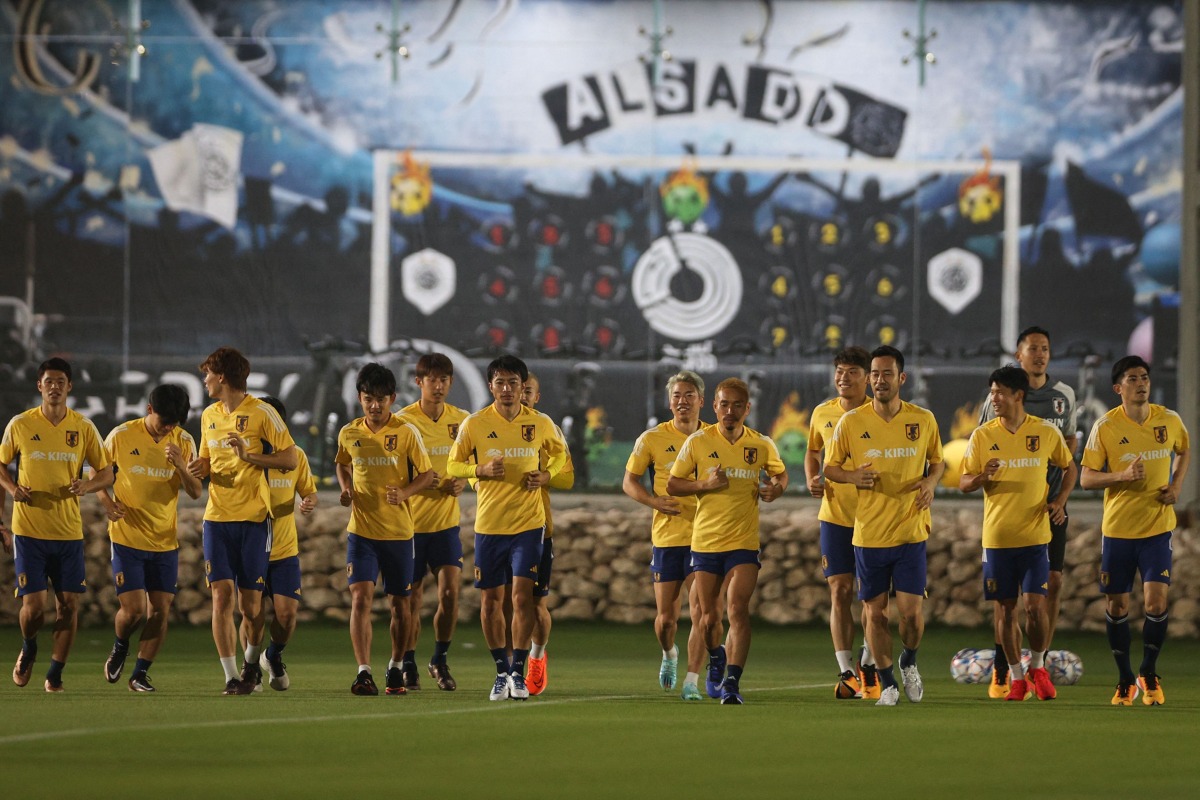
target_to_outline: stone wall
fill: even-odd
[[[555,500],[556,555],[550,604],[556,619],[597,619],[630,624],[648,624],[655,614],[650,573],[649,511],[620,495],[563,495]],[[761,508],[763,565],[751,612],[766,622],[781,624],[825,622],[828,614],[828,593],[819,567],[817,503],[791,496]],[[980,532],[983,505],[977,501],[946,498],[934,503],[934,532],[928,544],[930,594],[925,615],[930,623],[974,627],[991,622],[991,608],[981,597]],[[301,539],[304,604],[302,620],[325,619],[346,621],[350,611],[345,579],[345,526],[349,512],[338,505],[336,494],[323,492],[320,507],[309,517],[297,515]],[[1073,505],[1060,623],[1062,629],[1104,631],[1103,599],[1096,588],[1100,547],[1099,503],[1087,500]],[[82,623],[89,625],[109,625],[117,604],[110,571],[108,539],[99,504],[92,497],[84,500],[88,590],[83,603]],[[201,504],[182,503],[179,591],[174,607],[175,620],[206,626],[210,620],[210,600],[204,584],[200,538]],[[1200,538],[1193,529],[1175,533],[1170,635],[1183,638],[1200,636]],[[465,555],[460,620],[477,620],[480,594],[472,587],[474,502],[469,496],[463,502],[463,540]],[[15,624],[19,605],[9,590],[15,584],[10,556],[0,566],[0,624]],[[1133,619],[1140,615],[1140,589],[1134,595]],[[435,593],[426,591],[425,608],[431,615]],[[386,611],[386,600],[378,598],[377,610]]]

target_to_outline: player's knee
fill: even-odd
[[[369,613],[371,609],[372,599],[372,593],[369,591],[357,590],[351,589],[351,607],[353,612],[360,613]]]
[[[62,619],[69,619],[73,618],[77,615],[79,606],[79,595],[74,593],[64,593],[57,597],[56,608],[57,616]]]
[[[852,585],[849,583],[835,582],[830,584],[830,591],[832,603],[838,607],[847,607],[852,603],[853,597]]]
[[[453,610],[457,608],[458,600],[458,593],[455,587],[444,587],[439,589],[438,596],[438,603],[441,608],[448,610]]]
[[[1157,617],[1167,612],[1168,608],[1166,598],[1147,597],[1144,604],[1144,613],[1149,616],[1153,616]]]
[[[1053,571],[1049,573],[1048,588],[1050,596],[1057,596],[1061,590],[1063,583],[1063,576],[1061,572]]]
[[[1109,616],[1115,619],[1124,616],[1128,613],[1129,605],[1128,597],[1109,595],[1106,610]]]

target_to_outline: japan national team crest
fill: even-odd
[[[385,450],[390,452],[396,450],[398,441],[398,435],[386,435],[384,438],[384,446]]]
[[[986,581],[986,589],[989,594],[994,594],[997,590],[997,583],[995,579],[989,578]]]
[[[1052,402],[1052,406],[1055,414],[1061,416],[1065,411],[1066,406],[1065,403],[1065,399],[1061,397],[1055,397]]]
[[[449,437],[453,440],[457,438],[458,433],[459,429],[459,424],[455,423],[450,423],[446,425]]]
[[[527,442],[531,442],[535,439],[536,425],[521,425],[521,431],[522,439]]]
[[[115,578],[115,583],[117,588],[122,588],[125,583],[125,577],[123,571],[116,573]]]
[[[17,582],[18,588],[23,589],[27,587],[28,581],[26,573],[22,572],[17,577]]]
[[[1154,426],[1154,438],[1156,442],[1161,444],[1167,442],[1167,430],[1166,426]]]
[[[248,426],[249,416],[238,416],[236,419],[236,429],[238,433],[244,433]]]
[[[79,431],[66,431],[66,445],[73,448],[79,444]]]
[[[756,464],[758,457],[758,452],[757,448],[751,447],[744,447],[744,459],[747,464]]]
[[[1110,583],[1110,574],[1107,572],[1101,572],[1099,577],[1101,586],[1108,587]]]
[[[1026,450],[1032,453],[1038,452],[1040,445],[1040,437],[1037,435],[1026,436]]]
[[[907,438],[911,441],[916,441],[920,435],[920,427],[919,423],[910,423],[905,425],[905,433]]]

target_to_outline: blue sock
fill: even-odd
[[[411,664],[415,666],[415,650],[408,650],[404,652],[402,659],[402,663],[406,665]]]
[[[525,668],[529,653],[529,649],[520,649],[514,648],[513,653],[511,669],[512,674],[524,675]]]
[[[119,637],[115,637],[114,643],[114,647],[118,653],[127,653],[129,649],[129,639],[123,639]]]
[[[1119,681],[1124,684],[1132,684],[1135,680],[1130,661],[1131,633],[1127,614],[1115,619],[1106,613],[1106,631],[1111,650],[1119,672]]]
[[[447,656],[451,643],[450,641],[435,641],[434,651],[429,664],[445,664],[447,660]]]
[[[145,675],[149,670],[152,664],[151,660],[139,658],[136,661],[132,676]]]
[[[904,668],[916,665],[917,657],[917,649],[910,649],[904,646],[900,658],[900,664],[901,668]]]
[[[889,667],[885,668],[881,667],[877,667],[877,669],[881,685],[883,688],[892,687],[898,687],[893,671],[895,667]]]
[[[499,648],[495,648],[490,651],[496,665],[497,674],[506,675],[510,672],[510,667],[507,652],[503,646]]]
[[[727,669],[727,680],[732,680],[735,686],[739,683],[743,672],[743,667],[735,665],[729,665]]]
[[[1143,632],[1143,639],[1144,649],[1143,660],[1139,669],[1140,675],[1155,675],[1157,658],[1166,637],[1168,622],[1168,615],[1165,611],[1161,616],[1154,617],[1147,614],[1144,619]]]
[[[710,658],[710,666],[721,666],[725,661],[725,655],[724,646],[718,645],[717,647],[709,648],[708,651]]]
[[[50,665],[45,678],[53,683],[60,683],[62,679],[62,673],[66,663],[51,658]]]
[[[36,636],[31,638],[23,638],[22,645],[22,651],[27,658],[35,658],[38,651],[38,644]]]
[[[272,640],[268,646],[266,653],[266,657],[269,662],[275,662],[281,660],[282,653],[287,644],[280,644]]]

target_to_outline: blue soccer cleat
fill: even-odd
[[[706,690],[709,697],[714,699],[718,699],[722,697],[722,684],[727,663],[726,657],[726,653],[724,645],[718,646],[719,656],[715,664],[711,657],[706,680]]]

